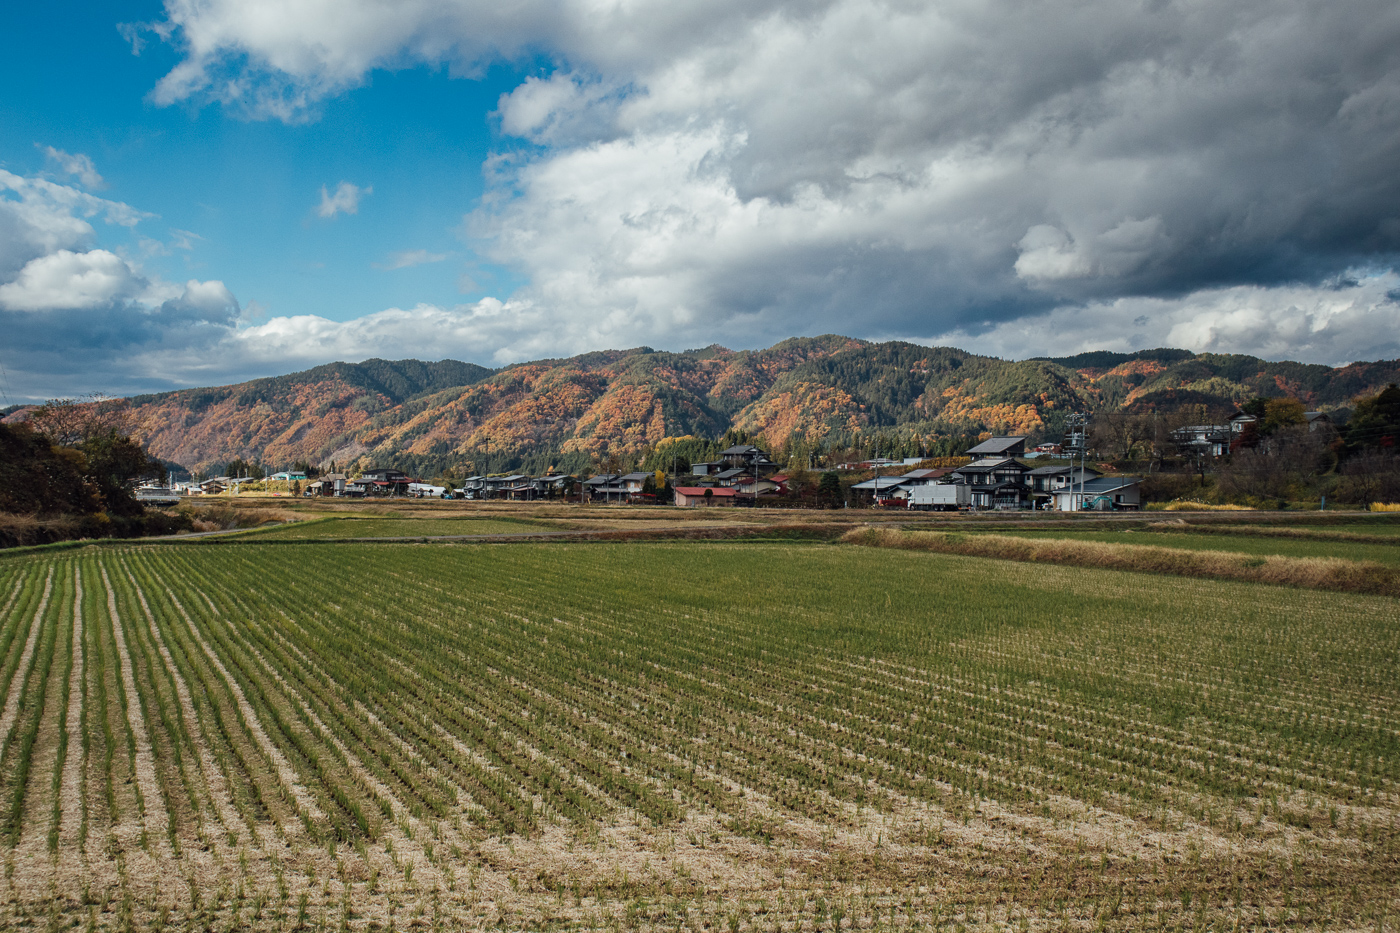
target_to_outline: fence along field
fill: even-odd
[[[0,920],[7,928],[378,929],[442,928],[810,930],[968,928],[1089,929],[1382,928],[1399,914],[1396,785],[1400,613],[1392,599],[851,547],[711,544],[644,545],[111,547],[0,560]]]

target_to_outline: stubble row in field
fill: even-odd
[[[82,922],[103,926],[451,926],[794,929],[919,928],[929,925],[1142,928],[1208,925],[1364,926],[1395,910],[1399,614],[1395,600],[861,548],[718,543],[633,545],[116,547],[0,561],[0,841],[6,866],[0,917],[12,925]]]

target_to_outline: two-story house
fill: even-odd
[[[970,486],[971,503],[974,508],[991,509],[1016,509],[1028,507],[1030,501],[1030,487],[1024,477],[1029,471],[1028,467],[1009,457],[991,457],[981,459],[955,470],[949,475],[955,482]]]

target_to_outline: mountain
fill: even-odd
[[[1356,363],[1341,368],[1167,349],[1004,362],[955,349],[829,336],[790,339],[764,350],[734,351],[718,346],[672,354],[645,347],[523,363],[494,370],[461,362],[375,361],[329,364],[299,373],[222,387],[185,390],[130,398],[133,433],[158,457],[204,471],[239,457],[278,467],[300,461],[347,464],[361,458],[427,475],[452,464],[478,470],[516,467],[581,469],[610,455],[632,456],[670,437],[716,438],[731,429],[761,435],[773,448],[855,445],[873,437],[931,440],[990,432],[1056,435],[1068,412],[1171,411],[1188,404],[1221,413],[1255,396],[1295,396],[1311,409],[1346,410],[1354,398],[1400,380],[1400,361]]]

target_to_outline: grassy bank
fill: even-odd
[[[1286,557],[1061,538],[1036,538],[999,534],[971,534],[956,532],[906,532],[889,529],[857,528],[841,536],[841,542],[864,546],[917,550],[1027,562],[1044,563],[1273,584],[1358,593],[1400,596],[1400,570],[1375,562],[1323,557]]]

